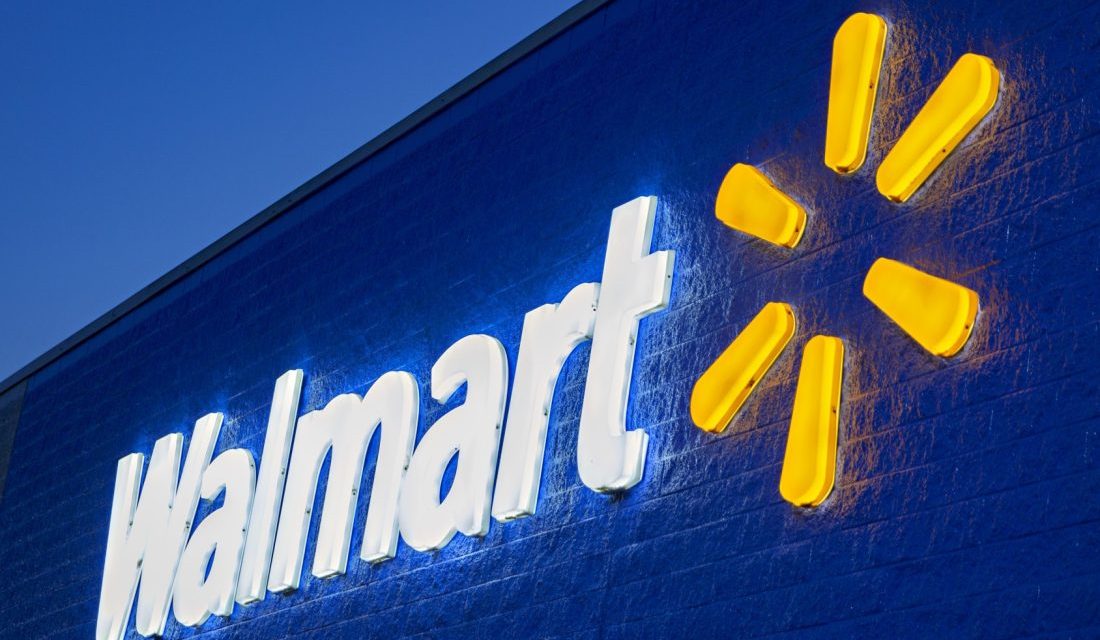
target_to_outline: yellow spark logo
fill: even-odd
[[[969,52],[958,60],[881,163],[875,178],[879,192],[894,203],[907,201],[970,131],[986,116],[996,101],[1000,74],[990,59]],[[779,489],[784,499],[798,506],[816,506],[826,499],[834,485],[844,346],[840,338],[818,334],[807,341],[803,352]],[[840,175],[858,170],[864,161],[879,79],[887,29],[885,21],[877,15],[855,13],[842,24],[834,39],[824,162]],[[978,310],[978,293],[894,260],[879,258],[865,274],[863,294],[929,353],[949,358],[959,352],[970,336]],[[768,303],[697,380],[689,403],[692,420],[699,428],[711,432],[722,432],[793,337],[797,320],[792,306],[781,302]],[[753,166],[735,163],[724,179],[716,196],[715,215],[729,227],[791,250],[799,245],[808,220],[804,209]]]

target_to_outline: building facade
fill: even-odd
[[[1099,251],[1100,6],[1084,2],[747,4],[618,1],[583,3],[5,382],[0,395],[0,637],[13,638],[134,637],[153,628],[168,638],[334,638],[995,637],[1100,635],[1100,415]],[[841,350],[815,357],[814,337],[836,338]],[[171,479],[159,504],[150,478]],[[257,577],[246,605],[244,574]]]

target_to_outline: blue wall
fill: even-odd
[[[304,413],[395,368],[416,373],[426,400],[429,365],[454,339],[481,331],[501,338],[514,365],[523,312],[561,297],[575,284],[599,279],[611,208],[641,194],[660,197],[653,248],[678,251],[671,308],[643,322],[629,419],[652,436],[645,478],[624,496],[590,493],[577,478],[573,453],[588,347],[570,357],[556,397],[538,514],[426,555],[400,545],[396,560],[373,567],[352,558],[348,576],[323,582],[306,575],[301,588],[189,630],[169,619],[168,638],[637,637],[795,635],[810,637],[1053,636],[1100,636],[1098,340],[1100,134],[1100,6],[1079,2],[928,3],[917,1],[861,4],[794,2],[768,7],[719,2],[616,2],[593,15],[32,378],[26,390],[0,514],[0,637],[90,637],[93,633],[116,461],[214,410],[228,416],[219,447],[246,446],[259,454],[273,381],[287,368],[305,369]],[[1005,76],[1001,99],[991,115],[909,204],[890,204],[873,189],[873,169],[957,57],[969,50],[991,56]],[[817,331],[842,336],[848,347],[837,488],[827,504],[812,512],[790,508],[777,489],[800,345]],[[832,35],[842,20],[856,9],[882,14],[892,25],[867,166],[851,178],[838,178],[821,163]],[[984,307],[975,335],[961,356],[945,361],[927,355],[860,296],[861,277],[880,254],[902,260],[978,290]],[[791,346],[724,435],[703,434],[686,417],[692,381],[769,299],[792,302],[801,324]],[[737,161],[757,164],[812,212],[808,232],[796,251],[780,251],[726,229],[712,216],[713,197],[726,170]],[[425,406],[420,433],[446,409]]]

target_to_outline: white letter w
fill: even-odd
[[[144,483],[139,491],[144,456],[135,452],[119,460],[110,521],[96,633],[97,640],[118,640],[124,635],[139,582],[141,586],[136,615],[136,629],[142,636],[163,635],[177,565],[194,520],[202,476],[209,464],[222,422],[222,414],[214,413],[199,419],[196,423],[181,477],[179,473],[183,434],[170,434],[159,439],[155,444]]]

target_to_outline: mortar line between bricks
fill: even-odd
[[[980,454],[1015,445],[1024,440],[1035,437],[1040,437],[1062,431],[1067,431],[1082,424],[1086,424],[1097,419],[1093,416],[1063,424],[1058,427],[1024,435],[997,443],[994,447],[949,456],[933,458],[925,462],[876,476],[872,479],[851,481],[837,485],[837,491],[842,492],[858,489],[870,481],[913,472],[924,468],[949,462],[958,458]],[[780,461],[746,470],[741,473],[712,480],[706,480],[669,492],[660,494],[654,500],[674,500],[679,494],[694,490],[701,486],[736,480],[754,474],[771,470],[775,476],[774,471],[783,465]],[[781,500],[773,498],[770,502],[753,509],[731,512],[724,512],[722,516],[700,522],[699,527],[708,526],[721,521],[724,517],[745,515],[761,509],[770,508],[784,504]],[[651,540],[673,534],[667,533],[647,538],[643,538],[639,541]],[[978,498],[988,494],[977,494]],[[916,513],[920,511],[913,511],[905,513]]]
[[[1046,477],[1007,488],[975,494],[959,501],[889,514],[881,518],[863,520],[808,536],[787,540],[786,543],[801,543],[808,542],[837,533],[906,518],[991,497],[1021,488],[1052,481],[1059,481],[1079,475],[1094,473],[1095,469],[1085,469],[1066,474]],[[750,509],[729,513],[689,528],[641,539],[619,548],[623,549],[662,539],[679,536],[683,533],[697,531],[731,519],[750,515],[757,512],[782,507],[786,508],[786,503],[779,499],[774,499],[770,502]],[[719,557],[719,559],[735,558],[765,551],[767,547]],[[1096,418],[1089,418],[1070,423],[1051,431],[1068,430]],[[876,478],[888,477],[916,470],[928,465],[919,465],[907,469],[878,476]],[[839,490],[861,486],[863,482],[837,486]],[[947,462],[958,456],[951,456],[936,462]],[[988,450],[982,450],[960,455],[981,454]],[[698,568],[706,563],[685,567],[684,569]],[[771,468],[778,467],[780,462],[769,466]],[[646,578],[624,582],[627,583],[639,581]]]
[[[1003,492],[994,492],[986,494],[982,494],[973,497],[966,500],[960,501],[960,503],[955,503],[952,505],[964,504],[973,499],[979,499],[984,497],[988,497]],[[318,602],[318,600],[325,598],[338,596],[342,594],[329,594],[321,598],[318,598],[310,600],[305,600],[305,602],[294,606],[296,607]],[[872,525],[872,523],[876,523],[888,520],[889,518],[882,520],[873,520],[860,523],[859,527],[862,526]],[[906,512],[906,516],[910,515],[919,514],[925,510],[923,509],[914,511]],[[443,595],[448,595],[446,594],[442,594],[439,596],[428,596],[425,598],[419,598],[416,600],[412,600],[412,602],[419,602],[423,599],[429,599],[433,597],[439,597]],[[744,515],[751,514],[752,511],[761,510],[759,509],[754,509],[750,510],[741,513],[736,515]],[[1013,488],[1017,488],[1030,485],[1036,483],[1027,483],[1023,485],[1019,485],[1019,487],[1012,487],[1008,489],[1003,490],[1012,490]],[[1077,421],[1066,425],[1067,429],[1072,426],[1076,426],[1077,422],[1078,423],[1082,421]],[[810,541],[818,537],[810,537],[799,541],[802,542]],[[370,586],[370,582],[366,585],[362,585],[356,588],[367,588]],[[760,508],[767,508],[774,505],[776,503],[772,503]],[[1049,479],[1058,479],[1069,476],[1058,476],[1054,478],[1046,478]],[[430,567],[422,567],[422,570],[426,570]],[[839,530],[846,530],[850,528],[843,528]],[[506,578],[499,578],[499,580],[506,580]],[[1079,473],[1089,473],[1087,471]],[[921,468],[919,466],[912,468]],[[943,508],[943,506],[939,507],[934,508]],[[1075,474],[1069,474],[1070,476]],[[609,558],[610,553],[607,557]],[[948,458],[944,460],[949,460]],[[492,582],[497,582],[496,580]],[[636,582],[635,580],[631,582]],[[340,593],[345,593],[344,591]],[[609,572],[609,565],[608,570]],[[465,589],[462,590],[465,591]]]
[[[1026,347],[1053,341],[1066,333],[1085,332],[1100,325],[1100,320],[1069,327],[1056,332],[1047,333],[1026,341],[1010,344],[1000,349],[976,356],[972,359],[952,362],[940,368],[919,373],[911,377],[899,380],[889,385],[878,386],[847,397],[848,402],[856,402],[868,399],[890,391],[901,385],[907,385],[927,377],[948,372],[965,365],[973,365],[1006,353]],[[686,450],[677,455],[697,451],[727,438],[734,437],[751,432],[758,428],[781,423],[784,419],[780,419],[754,427],[747,431],[721,435],[698,447]],[[683,418],[671,418],[648,427],[652,429],[674,422],[680,422]],[[1072,372],[1042,381],[1043,383],[1062,380],[1075,376]],[[775,383],[757,389],[758,392],[774,388],[779,385]],[[675,384],[693,377],[693,375],[687,375],[670,383]],[[949,412],[942,412],[920,417],[921,419],[939,416]],[[899,428],[913,421],[907,421],[898,424]],[[669,460],[675,456],[668,456],[660,460]],[[1018,390],[1014,390],[1003,395],[1009,395]],[[873,430],[870,434],[879,433]]]
[[[957,410],[951,410],[928,416],[920,416],[884,429],[861,436],[846,439],[844,450],[848,449],[852,445],[869,438],[880,437],[912,428],[917,425],[950,416]],[[1074,378],[1071,374],[1046,381],[1027,389],[1014,390],[996,397],[988,399],[959,410],[985,406],[1013,396],[1022,395],[1041,389],[1061,384]],[[736,435],[744,435],[746,439],[759,436],[760,432],[781,429],[787,421],[780,419],[755,427],[750,431]],[[662,458],[664,462],[674,463],[677,459],[690,454],[703,454],[707,453],[704,449],[719,441],[714,441],[679,454]],[[662,499],[708,483],[706,480],[658,494]],[[1059,427],[1027,434],[998,443],[1009,444],[1034,435],[1041,435],[1055,430]],[[760,470],[762,466],[731,476],[725,476],[723,480],[737,479]],[[1094,414],[1068,424],[1075,424],[1097,418]],[[930,462],[940,462],[954,458],[950,456],[945,458],[934,458]],[[916,464],[901,471],[908,471],[919,468]],[[957,455],[966,455],[970,452]]]
[[[337,593],[339,594],[329,594],[313,599],[309,600],[294,606],[299,606],[319,602],[324,599],[332,597],[337,597],[350,592],[359,591],[362,589],[370,588],[372,581],[362,585],[357,585],[352,589],[348,589],[348,591]],[[771,504],[760,506],[760,508],[736,512],[735,516],[747,515],[754,511],[761,510],[765,508],[769,508],[780,503],[780,500],[773,500]],[[1043,434],[1052,431],[1045,431],[1027,435],[1025,437],[1011,440],[1000,443],[1003,445],[1008,445],[1008,444],[1029,438],[1038,437]],[[1059,430],[1065,429],[1067,430],[1083,422],[1087,422],[1096,418],[1086,418],[1084,419],[1067,423],[1061,428]],[[972,499],[978,499],[995,495],[1000,492],[993,492],[986,494],[981,494],[953,504],[954,505],[963,504]],[[897,472],[893,472],[879,477],[888,477],[892,475],[908,472],[927,465],[917,465],[917,466],[905,468],[905,470],[901,470]],[[667,494],[662,494],[661,497],[670,497],[688,490],[693,487],[684,487],[686,488]],[[515,577],[523,574],[517,574],[503,577],[485,584],[490,584],[501,581],[508,580],[508,578]],[[860,523],[859,527],[873,524],[887,520],[872,520]],[[692,529],[696,529],[713,525],[714,522],[720,521],[720,519],[706,522],[699,526]],[[441,597],[449,594],[438,594],[440,595],[428,596],[411,601],[413,602],[420,602],[421,599],[430,599],[436,597]],[[665,537],[672,536],[677,533],[669,533],[659,537],[650,538],[642,541],[658,540]],[[609,564],[610,560],[610,556],[614,554],[613,553],[604,553],[608,559],[606,568],[609,576],[610,568]],[[924,511],[923,508],[922,510],[910,511],[905,511],[905,516],[914,515]],[[19,626],[23,626],[29,622],[34,620],[41,619],[42,616],[24,620]],[[809,537],[811,538],[799,539],[791,542],[808,542],[818,537]],[[935,462],[942,462],[953,459],[959,456],[949,456],[938,460]],[[859,486],[862,482],[858,483],[852,483],[848,485],[839,485],[839,488]],[[458,592],[449,592],[452,593],[461,593],[475,587],[481,585],[475,585],[472,587],[467,587],[466,589],[462,589]],[[430,569],[430,567],[420,567],[422,568],[415,571],[425,571]],[[55,613],[55,611],[46,611],[45,615],[51,615]],[[996,448],[982,450],[982,452],[986,452]],[[529,539],[527,538],[516,539],[516,543],[517,541]],[[837,530],[847,530],[850,528],[846,527]],[[1056,479],[1065,476],[1058,476],[1050,479]],[[933,510],[937,508],[941,508],[944,506],[932,507]],[[970,452],[958,455],[969,455]],[[1020,486],[1026,486],[1033,483],[1028,483]],[[507,543],[501,546],[503,547],[507,547]],[[776,465],[769,465],[769,467],[778,466]],[[627,547],[622,547],[618,549],[624,549]],[[548,600],[548,602],[552,602],[552,600]],[[641,543],[639,542],[630,545]],[[694,569],[694,565],[691,569]]]
[[[1057,629],[1050,631],[1033,633],[1020,637],[1025,639],[1038,638],[1048,638],[1059,637],[1059,634],[1065,633],[1066,629]],[[1090,626],[1084,627],[1074,627],[1067,630],[1082,633],[1093,633],[1096,635],[1087,637],[1100,637],[1100,625],[1094,626]],[[1071,639],[1077,636],[1063,636]]]
[[[1039,208],[1052,202],[1074,197],[1100,183],[1100,178],[1074,185],[1072,189],[1060,192],[1026,207],[1011,211],[1003,215],[984,221],[977,225],[961,231],[949,237],[950,240],[960,240],[965,236],[986,229],[991,226],[1003,222],[1020,213]],[[1020,250],[1006,255],[1006,259],[999,262],[1008,262],[1007,258],[1029,253],[1028,249],[1039,248],[1053,241],[1063,240],[1077,234],[1071,233],[1050,241],[1036,244],[1031,244]],[[1097,224],[1088,224],[1077,231],[1078,234],[1095,228]]]
[[[335,621],[316,627],[310,627],[310,631],[321,631],[325,629],[358,620],[381,615],[396,609],[401,609],[419,603],[464,593],[513,578],[521,574],[516,574],[481,583],[457,590],[410,600],[397,605],[361,615]],[[198,637],[218,632],[267,617],[305,606],[314,605],[322,601],[335,598],[342,599],[350,597],[355,592],[369,590],[370,584],[357,586],[353,589],[325,595],[246,620],[241,620],[219,628],[206,630],[197,633],[192,637]],[[540,602],[546,604],[568,599],[573,596],[567,595],[548,599]],[[461,620],[455,623],[433,628],[438,630],[459,626],[469,621]],[[594,588],[588,591],[596,591],[600,588]]]
[[[1076,528],[1086,528],[1100,520],[1094,518],[1078,522],[1015,536],[1009,536],[993,542],[966,545],[947,551],[926,554],[916,558],[908,558],[874,565],[854,571],[831,574],[818,580],[818,583],[827,582],[843,578],[849,578],[864,573],[921,562],[930,559],[939,558],[964,553],[973,549],[1006,544],[1056,531],[1070,530]],[[744,598],[794,589],[798,587],[796,583],[739,594],[738,598]],[[709,607],[719,600],[684,607],[681,611]],[[673,572],[680,573],[707,565],[703,564],[690,567]],[[743,557],[736,555],[716,559],[710,564],[724,560]],[[656,618],[666,614],[657,614],[636,619],[638,621]],[[891,608],[891,612],[905,610],[907,607]],[[1090,575],[1100,575],[1100,573],[1086,573],[1079,577],[1086,577]],[[985,592],[977,592],[965,595],[980,595]],[[1095,473],[1095,470],[1089,470],[1081,473]],[[821,624],[830,624],[838,621],[833,620]],[[929,606],[933,603],[929,603],[918,606]]]
[[[898,474],[911,472],[931,465],[945,462],[973,454],[974,450],[962,453],[933,459],[918,465],[914,465],[870,479],[837,485],[838,490],[858,488],[869,481]],[[1040,431],[998,442],[996,447],[979,450],[983,452],[1010,445],[1028,438],[1041,436],[1097,419],[1096,414]],[[914,425],[950,415],[955,411],[951,411],[899,424],[895,427],[855,438],[846,439],[845,448],[864,439],[888,434],[910,428]],[[1002,400],[1006,397],[1025,394],[1039,388],[1060,384],[1073,378],[1072,374],[1048,381],[1027,389],[1018,390],[978,403],[972,406],[982,406]],[[725,476],[722,480],[738,479],[761,470],[781,466],[781,462],[754,468],[732,476]],[[668,492],[659,494],[661,498],[668,498],[714,481],[703,481]],[[782,427],[786,421],[778,420],[759,427],[753,432]],[[766,506],[780,503],[776,500]]]
[[[338,621],[325,627],[330,627],[379,614],[395,609],[403,608],[415,603],[425,603],[432,600],[469,592],[485,585],[479,584],[462,589],[419,599],[394,606],[376,613],[359,616],[346,620]],[[538,606],[546,605],[574,598],[576,594],[571,594],[538,601]],[[451,624],[433,627],[432,630],[444,629],[456,627],[472,621],[463,619]],[[591,589],[575,592],[582,594],[600,592],[603,587],[595,587]],[[502,581],[506,578],[484,584]],[[424,632],[420,632],[416,635],[430,632],[431,630]],[[503,615],[499,612],[493,615]],[[516,576],[530,574],[516,574]]]
[[[879,437],[911,428],[916,425],[943,418],[968,409],[993,404],[1008,398],[1024,395],[1059,385],[1075,379],[1075,374],[1068,374],[1046,380],[1025,389],[1015,389],[968,406],[929,415],[918,416],[884,429],[846,440],[845,447],[869,438]],[[1097,418],[1095,414],[1049,429],[1034,432],[998,442],[998,446],[1012,444],[1029,437],[1047,434],[1066,426],[1080,424]],[[740,432],[732,437],[759,437],[759,432],[781,428],[785,423],[786,419],[779,419],[755,427],[749,431]],[[665,462],[672,462],[681,457],[691,454],[704,454],[707,447],[713,446],[721,440],[714,440],[698,447],[660,459]],[[667,498],[709,483],[703,481],[658,494],[657,499]],[[726,476],[721,480],[733,480],[759,471],[764,467],[758,467],[733,476]],[[941,462],[971,453],[967,452],[952,456],[931,459],[928,464]],[[924,465],[915,465],[901,470],[902,472],[911,471]],[[857,483],[850,483],[839,487],[851,486]]]
[[[375,582],[373,579],[363,584],[355,584],[348,589],[335,593],[323,594],[279,610],[253,618],[254,619],[268,615],[274,615],[287,610],[320,602],[331,598],[346,597],[353,593],[369,590]],[[417,567],[404,573],[391,576],[385,580],[403,581],[408,580],[414,574],[420,572],[446,570],[446,565],[466,559],[472,554],[468,554],[450,559],[441,563]],[[472,590],[487,585],[512,579],[525,574],[519,573],[515,574],[503,575],[493,580],[456,591],[432,595],[428,595],[404,602],[401,607],[436,598]],[[491,547],[473,553],[487,553],[499,547]],[[606,555],[606,551],[584,555]],[[552,531],[565,529],[568,525],[562,525]],[[564,596],[560,598],[555,598],[546,602],[559,600],[569,596]],[[249,620],[242,620],[229,626],[243,623]],[[565,560],[556,564],[564,564],[569,561]],[[552,532],[548,531],[539,535],[544,535]]]
[[[912,212],[923,212],[995,179],[1026,166],[1034,160],[1044,159],[1092,138],[1095,134],[1075,137],[1045,155],[1033,158],[1026,163],[994,173],[956,191],[946,191],[936,197],[922,197],[919,191],[915,199],[903,204],[892,203],[888,204],[901,211],[897,216],[893,216],[882,222],[888,222]],[[1100,91],[1084,91],[1035,113],[1027,114],[1024,118],[1007,122],[997,128],[993,128],[986,131],[979,130],[978,134],[986,133],[975,138],[968,136],[956,151],[962,153],[994,144],[994,140],[1031,122],[1058,112],[1075,103],[1087,104],[1087,99],[1099,93]],[[877,191],[873,184],[868,183],[865,187],[857,191],[853,197],[858,199],[876,195]],[[778,162],[784,157],[791,154],[785,153],[760,163],[763,165]],[[740,246],[744,246],[759,242],[750,237],[744,240]],[[884,143],[891,147],[900,137],[900,135]],[[851,235],[851,237],[862,235],[862,231]]]
[[[1075,186],[1072,190],[1059,193],[1042,200],[1010,210],[999,216],[987,220],[976,226],[947,237],[947,241],[958,240],[976,230],[1003,221],[1016,214],[1031,210],[1053,201],[1072,196],[1099,183],[1100,179]],[[694,342],[699,339],[715,335],[726,329],[724,325],[713,330],[687,338],[663,348],[646,354],[646,359],[658,356],[671,350]],[[1029,254],[1029,249],[1045,246],[1057,240],[1062,240],[1092,229],[1098,225],[1089,225],[1075,233],[1071,233],[1054,240],[1028,246],[1006,255],[1004,260],[989,264],[1001,264],[1009,262],[1009,258],[1015,258]],[[710,294],[670,310],[679,313],[721,297],[728,297],[729,293],[725,291]],[[761,272],[757,272],[742,280],[732,284],[731,289],[751,282],[758,277],[789,266],[801,258],[796,258]],[[844,241],[842,238],[801,256],[807,258]],[[825,288],[835,287],[858,277],[856,274],[827,285]],[[965,275],[980,271],[985,267],[974,267],[960,275]],[[932,241],[920,245],[923,247],[931,245]],[[863,234],[855,234],[847,239],[853,238]]]
[[[975,591],[950,597],[936,599],[930,602],[893,608],[889,612],[881,611],[859,615],[851,618],[845,618],[843,622],[874,618],[894,614],[901,611],[917,610],[929,608],[948,602],[960,601],[978,596],[987,596],[1021,589],[1020,584],[1007,587]],[[832,620],[793,628],[785,632],[775,632],[751,637],[760,638],[777,637],[801,630],[834,624],[842,621]],[[1090,576],[1100,575],[1100,572],[1080,574],[1071,578],[1058,578],[1043,584],[1055,584],[1064,582],[1077,581]],[[1094,523],[1099,520],[1092,520],[1065,527],[1058,527],[1046,531],[1059,531],[1079,527],[1083,527]],[[1035,532],[1028,536],[1039,535],[1045,532]],[[916,562],[920,559],[914,559],[907,562]],[[1031,585],[1023,585],[1029,588]]]
[[[918,417],[879,431],[875,431],[848,439],[847,444],[851,445],[873,437],[884,435],[917,424],[946,415],[952,415],[957,410],[952,410]],[[966,409],[978,406],[983,406],[1000,400],[1004,398],[1026,393],[1037,388],[1057,384],[1075,376],[1071,373],[1045,381],[1039,385],[1020,390],[1014,390],[982,401],[960,409]],[[782,425],[786,421],[781,419],[759,425],[747,432],[740,432],[734,436],[748,436],[770,428]],[[713,445],[716,441],[685,451],[677,455],[664,458],[660,460],[669,461],[686,454],[698,452],[704,448]],[[683,489],[668,493],[660,494],[663,498],[700,485],[693,485]],[[1011,443],[1023,438],[1048,432],[1038,432],[1007,441],[1003,444]],[[919,465],[900,470],[894,473],[902,473],[920,468],[925,465]],[[957,456],[935,460],[938,462],[969,454],[959,454]],[[531,536],[516,539],[516,541],[529,539]],[[858,487],[860,483],[854,483],[850,486]],[[1059,334],[1051,334],[1047,337],[1053,337]],[[739,474],[732,477],[739,477],[744,474]]]

